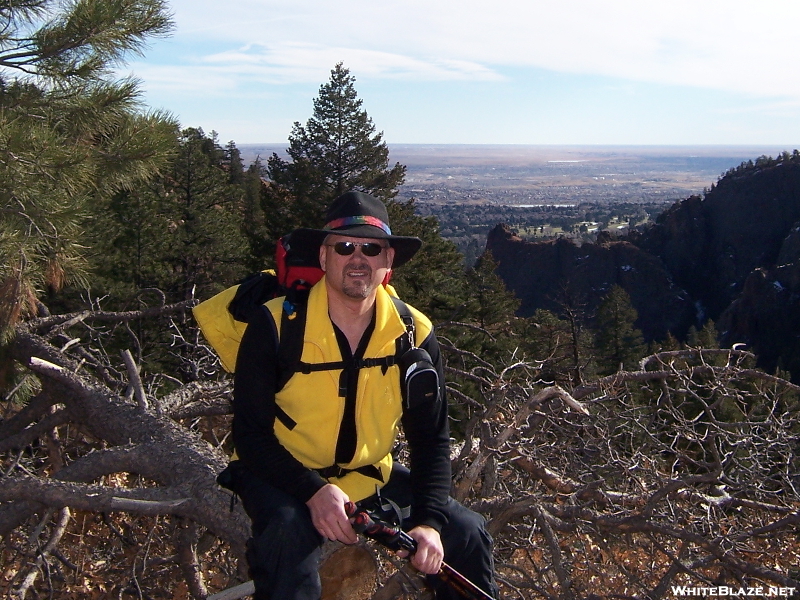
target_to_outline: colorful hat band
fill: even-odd
[[[327,223],[324,228],[326,230],[332,230],[355,225],[369,225],[377,227],[384,231],[387,235],[391,235],[391,230],[389,226],[378,218],[370,216],[358,215],[357,216],[345,217]]]

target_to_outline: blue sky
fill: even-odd
[[[772,146],[778,151],[800,146],[800,72],[796,57],[800,33],[800,2],[793,0],[585,0],[340,0],[331,3],[320,0],[171,0],[176,27],[171,37],[153,42],[144,57],[132,60],[125,69],[141,80],[147,105],[172,112],[183,125],[217,131],[222,143],[285,143],[295,120],[304,123],[312,115],[312,100],[339,60],[351,71],[363,105],[388,143],[545,144],[720,144]]]

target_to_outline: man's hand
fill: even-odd
[[[333,484],[326,484],[315,493],[306,503],[310,510],[313,524],[319,533],[324,537],[330,540],[336,540],[348,544],[355,544],[358,540],[357,535],[353,529],[345,512],[344,505],[349,501],[349,497],[337,486]]]
[[[408,533],[413,539],[417,541],[417,549],[411,558],[412,565],[418,570],[426,574],[437,574],[441,570],[444,553],[439,532],[432,528],[427,526],[422,525],[411,529]],[[403,554],[407,555],[407,551]]]

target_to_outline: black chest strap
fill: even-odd
[[[401,356],[414,345],[414,320],[409,308],[403,301],[391,296],[406,329],[405,334],[397,338],[395,351],[393,355],[376,358],[363,358],[360,351],[353,356],[343,350],[342,355],[349,355],[346,360],[320,363],[302,362],[302,355],[307,314],[308,290],[296,290],[291,298],[287,297],[282,311],[279,342],[276,330],[277,354],[276,392],[280,391],[297,372],[306,374],[329,370],[341,370],[338,394],[352,405],[350,418],[345,418],[340,429],[340,437],[336,453],[337,464],[351,461],[355,446],[354,404],[359,370],[366,368],[380,367],[384,376],[389,368],[399,362]],[[276,403],[276,418],[291,431],[297,423]],[[347,470],[336,464],[318,471],[326,477],[342,476]],[[373,464],[354,470],[382,481],[381,473]]]
[[[380,367],[384,375],[391,366],[398,364],[400,356],[413,345],[414,321],[409,308],[405,303],[392,295],[391,298],[397,309],[406,328],[406,334],[397,339],[395,354],[377,358],[351,358],[347,360],[318,363],[309,363],[302,361],[302,356],[307,315],[307,291],[301,291],[297,293],[304,296],[291,303],[291,310],[287,310],[287,301],[282,312],[277,357],[277,380],[276,391],[280,391],[295,373],[309,374],[313,372],[346,369],[344,370]]]

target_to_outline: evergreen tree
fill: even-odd
[[[532,317],[519,320],[517,324],[517,332],[522,341],[522,346],[526,359],[541,366],[541,378],[545,381],[551,381],[557,383],[564,383],[571,382],[575,372],[573,348],[573,339],[570,322],[560,318],[553,312],[543,309],[538,309]]]
[[[438,220],[434,216],[424,217],[415,214],[415,200],[406,202],[390,201],[387,206],[393,233],[398,235],[419,237],[423,242],[422,248],[409,262],[393,274],[392,282],[401,297],[425,313],[435,322],[454,320],[468,320],[467,311],[471,293],[462,265],[463,257],[459,254],[456,245],[440,236]]]
[[[243,231],[248,241],[250,249],[247,266],[249,271],[257,271],[271,266],[275,248],[270,229],[279,230],[284,225],[278,225],[273,222],[279,217],[273,213],[269,215],[270,226],[269,227],[263,205],[267,192],[267,175],[266,168],[258,156],[243,174]]]
[[[719,349],[719,335],[713,320],[709,319],[704,324],[702,329],[699,332],[693,325],[689,330],[687,334],[687,345],[692,348]]]
[[[313,115],[304,126],[295,123],[289,139],[290,144],[287,152],[294,162],[305,163],[302,168],[308,168],[312,173],[304,175],[303,180],[316,184],[315,195],[320,198],[325,207],[334,198],[349,190],[358,189],[387,201],[397,195],[397,187],[404,181],[405,167],[398,163],[389,169],[389,151],[381,132],[376,133],[376,128],[365,110],[355,88],[355,77],[339,62],[331,72],[330,81],[320,87],[318,96],[314,101]],[[272,157],[269,166],[270,176],[274,178],[286,166]]]
[[[241,186],[229,184],[230,178],[224,167],[224,153],[217,143],[215,135],[207,138],[202,130],[189,128],[182,133],[179,153],[174,163],[170,184],[165,191],[164,199],[166,204],[172,243],[166,259],[173,269],[173,294],[176,299],[190,299],[194,294],[205,297],[229,286],[243,275],[248,246],[241,229],[243,192]]]
[[[559,307],[558,316],[565,325],[567,333],[566,341],[568,358],[571,373],[570,378],[573,386],[578,386],[584,383],[586,376],[595,374],[594,345],[594,337],[587,325],[592,318],[587,308],[588,304],[583,294],[576,291],[572,285],[567,280],[561,288],[554,299]]]
[[[162,166],[172,147],[175,125],[164,113],[146,114],[140,110],[138,87],[133,80],[112,80],[111,73],[131,52],[140,53],[148,37],[166,34],[171,26],[163,0],[77,0],[67,3],[50,0],[0,3],[0,213],[0,329],[7,333],[17,320],[36,311],[37,300],[46,289],[57,290],[71,281],[86,281],[84,234],[89,203],[140,183]]]
[[[162,288],[170,277],[170,269],[163,259],[167,252],[169,238],[163,208],[160,204],[158,190],[160,182],[154,181],[146,185],[141,185],[131,190],[124,190],[114,195],[108,203],[99,203],[94,206],[94,225],[88,233],[91,248],[89,257],[94,275],[92,286],[99,294],[110,294],[115,298],[128,299],[144,288]]]
[[[204,298],[232,284],[245,274],[248,251],[247,242],[242,232],[244,186],[231,182],[230,155],[217,144],[215,136],[206,136],[202,130],[189,128],[183,131],[175,143],[174,159],[168,172],[161,178],[153,180],[149,185],[119,194],[107,205],[98,205],[97,220],[105,225],[95,244],[98,250],[93,260],[107,290],[132,291],[153,287],[166,291],[169,301],[179,301],[195,296]]]
[[[614,373],[621,368],[635,368],[637,362],[644,354],[646,349],[641,331],[634,326],[639,314],[632,305],[629,294],[619,285],[614,285],[598,307],[596,322],[597,329],[596,334],[597,359],[604,374]]]
[[[470,292],[470,299],[467,310],[469,315],[481,327],[489,329],[510,324],[515,319],[515,311],[519,308],[520,302],[507,288],[504,282],[496,273],[497,263],[488,249],[477,261],[474,267],[468,270],[466,277]]]
[[[681,344],[677,338],[671,332],[667,332],[666,337],[662,340],[658,341],[654,340],[648,344],[648,354],[655,354],[661,352],[677,351],[681,349]]]
[[[561,310],[563,318],[568,325],[568,344],[573,385],[577,386],[583,384],[587,370],[592,370],[594,363],[590,350],[594,341],[591,333],[586,326],[587,318],[585,304],[571,299],[562,303]]]
[[[473,352],[484,360],[503,365],[519,346],[520,340],[516,335],[516,319],[515,312],[519,305],[518,301],[495,272],[496,264],[490,252],[486,252],[478,261],[475,266],[462,274],[457,266],[454,270],[456,272],[447,286],[451,291],[451,300],[459,303],[456,311],[451,310],[448,316],[457,321],[466,322],[478,328],[455,326],[447,335],[460,349]],[[419,280],[427,277],[428,269],[415,269],[411,275]],[[439,298],[442,294],[442,290],[438,290]]]
[[[234,141],[229,141],[225,148],[224,154],[223,167],[228,171],[228,182],[235,185],[243,185],[245,182],[245,172],[240,152],[236,146]]]
[[[680,350],[681,346],[680,342],[677,339],[672,333],[673,332],[668,332],[666,338],[661,344],[657,351],[675,351]]]
[[[340,62],[332,70],[329,82],[321,86],[314,104],[313,115],[304,126],[296,122],[289,138],[288,161],[274,154],[267,161],[267,172],[272,184],[263,192],[262,207],[265,213],[277,216],[265,224],[271,248],[281,235],[300,226],[319,226],[327,207],[334,198],[349,190],[360,190],[387,201],[396,196],[398,187],[404,181],[405,167],[398,163],[390,168],[388,147],[365,110],[354,86],[355,79]],[[257,240],[253,246],[265,245]]]

